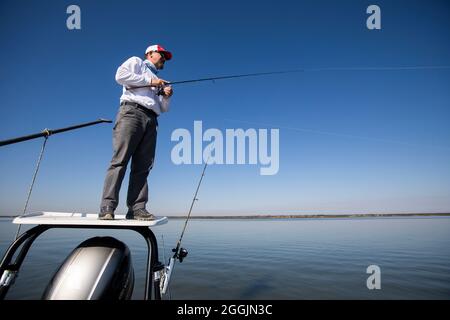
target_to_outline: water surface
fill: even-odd
[[[171,283],[171,299],[450,299],[450,217],[394,217],[390,218],[364,218],[312,219],[190,220],[183,241],[183,246],[189,250],[189,255],[183,262],[176,265]],[[136,279],[133,299],[141,299],[143,295],[146,257],[146,244],[140,235],[131,231],[81,230],[60,229],[47,231],[36,241],[23,264],[21,274],[8,294],[7,299],[39,299],[53,273],[73,248],[86,239],[98,235],[111,235],[126,243],[131,249]],[[153,229],[159,242],[160,260],[168,259],[183,226],[184,220],[172,219],[167,224]],[[10,219],[0,219],[0,252],[2,256],[15,234],[16,226],[12,225]],[[381,290],[369,290],[365,284],[369,275],[365,272],[369,265],[378,265],[381,269]]]

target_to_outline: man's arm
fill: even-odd
[[[169,111],[170,99],[173,93],[173,90],[171,86],[167,86],[162,90],[164,90],[164,94],[159,96],[160,102],[161,112],[165,112]]]
[[[115,78],[118,83],[123,86],[128,87],[139,86],[143,86],[150,85],[151,81],[151,78],[142,74],[141,75],[142,69],[142,60],[137,57],[131,57],[120,66],[117,70]]]

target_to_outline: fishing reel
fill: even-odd
[[[158,96],[164,96],[165,95],[164,91],[164,87],[160,87],[157,93]]]
[[[176,259],[178,259],[181,263],[186,256],[187,256],[188,252],[185,248],[179,248],[177,245],[177,248],[172,249],[172,252],[174,252],[174,257],[170,258],[169,263],[167,266],[163,266],[156,271],[159,273],[160,283],[160,290],[161,294],[166,294],[169,284]]]
[[[164,85],[158,87],[158,89],[156,95],[161,96],[165,96],[164,87],[165,89],[165,87],[170,85],[170,82],[165,82]]]
[[[180,248],[179,251],[175,248],[171,251],[175,253],[174,258],[178,259],[180,262],[180,264],[183,260],[188,254],[188,253],[187,249],[183,248]]]

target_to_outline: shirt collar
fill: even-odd
[[[158,71],[154,64],[152,63],[148,60],[144,60],[145,65],[156,75],[158,72]]]

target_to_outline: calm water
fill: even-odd
[[[415,218],[312,219],[284,220],[275,219],[259,220],[190,220],[182,245],[189,249],[189,255],[182,264],[176,264],[171,284],[172,299],[450,299],[450,217],[445,217]],[[143,293],[146,246],[143,239],[131,231],[51,230],[43,234],[31,248],[18,279],[7,295],[7,299],[39,299],[53,273],[69,252],[83,240],[96,235],[112,235],[128,244],[132,253],[136,279],[133,299],[141,299]],[[170,220],[168,224],[153,229],[159,242],[160,250],[160,260],[163,261],[163,238],[165,246],[164,257],[168,258],[182,228],[183,220]],[[15,228],[8,219],[0,219],[0,255],[4,254],[15,233]],[[370,265],[378,265],[381,269],[381,290],[368,290],[366,284],[368,276],[365,269]]]

